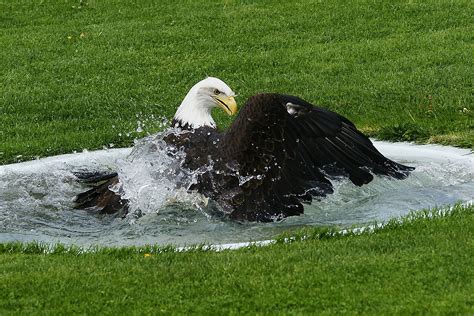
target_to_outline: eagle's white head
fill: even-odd
[[[194,85],[187,94],[178,108],[173,120],[183,126],[187,125],[193,128],[198,128],[204,126],[217,127],[211,115],[212,108],[221,107],[227,114],[231,115],[235,114],[237,110],[237,106],[234,98],[235,94],[228,85],[218,78],[209,77]]]

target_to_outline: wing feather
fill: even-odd
[[[238,165],[242,176],[256,178],[264,170],[263,178],[258,181],[250,180],[241,189],[245,199],[237,199],[240,203],[234,203],[234,211],[230,216],[237,219],[266,221],[278,219],[291,215],[301,214],[303,210],[302,203],[310,203],[313,198],[320,198],[334,192],[330,179],[334,177],[347,177],[356,185],[360,186],[373,180],[373,174],[383,175],[399,179],[405,178],[413,168],[399,164],[385,157],[375,148],[370,140],[358,130],[347,118],[326,109],[316,107],[302,99],[292,96],[273,94],[259,94],[249,99],[224,137],[222,147],[225,159],[232,161]]]

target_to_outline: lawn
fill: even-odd
[[[41,245],[0,244],[0,265],[2,269],[0,288],[0,314],[16,313],[20,314],[41,312],[47,314],[96,314],[217,313],[325,313],[404,314],[411,313],[446,314],[470,314],[474,311],[473,252],[474,205],[468,208],[458,207],[446,217],[434,212],[434,218],[426,218],[423,212],[401,222],[394,221],[374,234],[368,233],[356,236],[330,237],[326,234],[314,234],[307,240],[273,245],[261,248],[255,247],[231,251],[218,252],[198,250],[178,253],[169,248],[160,253],[140,248],[100,249],[93,253],[79,253],[77,249],[57,248],[54,254],[44,254]]]
[[[107,146],[129,146],[135,138],[158,130],[162,118],[170,118],[189,88],[207,75],[222,77],[239,95],[237,101],[241,106],[249,96],[262,91],[271,91],[298,95],[314,103],[328,107],[347,116],[370,135],[388,139],[432,141],[474,148],[472,96],[472,43],[474,31],[471,12],[474,8],[471,1],[350,2],[342,1],[179,1],[171,3],[148,1],[129,3],[122,1],[51,1],[0,1],[1,34],[0,66],[0,162],[5,163],[37,157]],[[217,112],[219,126],[228,126],[230,119]],[[143,133],[135,132],[140,123]]]
[[[381,139],[441,143],[474,149],[473,66],[473,1],[180,1],[170,2],[158,1],[0,0],[0,164],[89,149],[130,146],[135,139],[163,128],[163,121],[169,120],[189,88],[208,74],[225,80],[238,93],[237,102],[241,106],[249,96],[262,91],[294,94],[343,114],[369,135]],[[456,210],[451,216],[414,219],[401,225],[393,225],[373,234],[301,241],[267,247],[217,253],[199,251],[180,253],[170,251],[145,257],[142,250],[118,249],[78,255],[67,251],[45,255],[31,246],[0,244],[0,314],[45,312],[49,314],[84,313],[162,313],[217,312],[223,313],[324,312],[329,314],[346,312],[379,314],[394,313],[438,313],[473,314],[473,207]],[[216,111],[217,124],[224,129],[233,120]]]

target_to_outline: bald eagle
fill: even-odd
[[[180,133],[171,133],[165,139],[166,143],[185,152],[186,156],[183,166],[193,171],[212,164],[211,168],[199,175],[198,181],[187,189],[198,192],[215,201],[229,218],[241,221],[274,221],[290,216],[303,214],[304,205],[333,193],[332,178],[346,177],[358,187],[373,181],[374,175],[380,175],[398,179],[405,179],[413,168],[395,162],[383,156],[373,145],[371,141],[356,128],[352,122],[337,113],[313,105],[296,96],[271,93],[258,94],[249,98],[230,127],[226,132],[219,132],[211,115],[212,108],[221,107],[229,116],[238,112],[234,94],[229,86],[219,79],[209,77],[193,86],[178,108],[172,122],[172,126],[179,129]],[[103,175],[87,176],[81,180],[92,184],[92,188],[76,197],[76,208],[85,209],[92,208],[103,213],[127,212],[127,203],[116,190],[111,190],[120,180],[117,173]]]

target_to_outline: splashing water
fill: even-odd
[[[335,193],[323,199],[305,207],[305,214],[274,223],[238,223],[214,216],[216,206],[201,195],[186,191],[196,180],[197,174],[182,168],[184,153],[177,151],[170,151],[163,140],[165,132],[137,141],[133,149],[113,149],[52,157],[23,163],[0,166],[0,242],[13,240],[59,242],[84,246],[93,245],[118,246],[122,245],[167,244],[182,245],[206,242],[213,243],[224,243],[266,239],[274,237],[278,233],[310,225],[332,225],[347,226],[387,220],[407,213],[411,210],[452,204],[458,201],[468,201],[474,199],[474,157],[469,151],[447,147],[430,145],[420,146],[402,143],[373,142],[385,156],[400,162],[417,168],[406,180],[400,181],[379,177],[367,185],[358,188],[347,181],[334,181]],[[75,195],[85,190],[84,185],[77,182],[73,172],[82,171],[118,171],[121,180],[119,184],[123,190],[123,196],[130,201],[130,214],[125,218],[113,215],[101,215],[82,210],[73,210]]]
[[[135,142],[133,149],[127,158],[120,161],[118,165],[118,173],[120,181],[119,186],[113,189],[117,192],[121,191],[124,199],[128,200],[130,205],[129,213],[134,215],[128,217],[132,220],[146,214],[159,212],[165,205],[169,204],[176,203],[203,211],[202,205],[207,204],[207,199],[198,194],[188,194],[188,190],[192,184],[196,183],[200,170],[192,172],[182,166],[185,158],[185,153],[167,145],[163,138],[170,133],[179,133],[179,130],[171,129],[166,132],[144,138]]]

